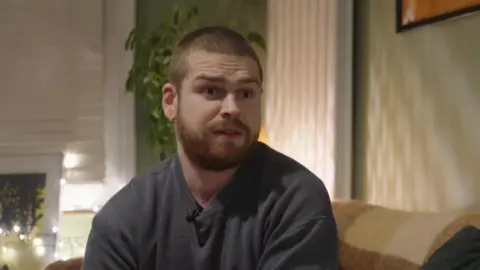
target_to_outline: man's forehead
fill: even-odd
[[[258,65],[251,57],[245,56],[239,56],[195,50],[186,55],[184,59],[189,77],[193,79],[201,79],[217,81],[224,81],[232,75],[242,82],[258,82],[260,85],[260,71]]]
[[[193,73],[192,75],[192,79],[196,81],[205,81],[214,82],[225,83],[230,81],[234,81],[235,83],[246,84],[255,83],[253,84],[261,85],[261,82],[259,77],[254,75],[249,75],[241,76],[243,75],[235,76],[229,76],[225,74],[215,73],[197,72],[199,73]]]

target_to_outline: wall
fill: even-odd
[[[201,25],[223,25],[231,27],[237,30],[253,30],[263,34],[266,33],[266,0],[212,0],[197,2],[190,0],[175,1],[173,0],[137,0],[137,27],[144,28],[150,28],[154,26],[172,12],[175,5],[182,7],[188,7],[195,3],[199,9],[199,19]],[[141,103],[137,99],[136,104],[136,128],[137,172],[141,172],[147,170],[154,164],[158,162],[158,158],[152,152],[147,139],[148,125],[148,117]]]
[[[61,230],[60,229],[58,236],[58,242],[56,255],[58,259],[66,259],[84,256],[85,247],[91,227],[95,212],[85,211],[74,211],[72,212],[63,212],[59,222]]]
[[[480,204],[478,193],[480,189],[480,121],[480,77],[477,72],[480,68],[480,36],[477,31],[480,26],[480,14],[426,26],[399,34],[395,33],[395,0],[367,0],[356,2],[355,93],[355,181],[358,185],[355,193],[370,202],[396,208],[415,210],[440,211]]]

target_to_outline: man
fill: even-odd
[[[87,246],[84,263],[84,270],[142,270],[165,269],[182,270],[199,269],[203,270],[302,269],[337,269],[337,232],[329,197],[322,181],[298,163],[257,141],[261,121],[262,69],[257,56],[247,40],[237,33],[225,27],[207,27],[195,31],[185,36],[175,48],[172,56],[168,83],[163,88],[163,104],[165,116],[175,123],[178,151],[174,157],[161,163],[151,171],[134,179],[108,202],[94,219]]]

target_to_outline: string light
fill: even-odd
[[[84,158],[82,155],[76,153],[70,152],[66,152],[68,153],[65,153],[63,161],[63,167],[66,169],[71,169],[75,168],[81,164]]]
[[[63,238],[62,240],[58,242],[57,247],[57,251],[55,256],[57,259],[60,258],[63,260],[76,257],[83,257],[85,252],[86,243],[86,239],[83,237],[72,237],[68,238]]]
[[[35,238],[32,243],[33,243],[34,246],[39,246],[43,245],[43,243],[42,239],[38,238]]]
[[[36,248],[35,246],[35,251],[37,255],[37,256],[41,257],[45,255],[45,247],[43,246],[37,246]]]
[[[40,265],[47,259],[47,250],[53,250],[56,246],[43,243],[45,239],[50,239],[55,237],[55,234],[41,234],[43,235],[36,234],[34,229],[31,233],[24,233],[29,230],[18,225],[14,225],[10,231],[4,228],[0,228],[1,233],[0,242],[0,261],[10,266],[19,267],[21,269],[25,269],[31,266]]]

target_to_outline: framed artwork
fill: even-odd
[[[480,10],[480,0],[396,0],[396,27],[397,32],[402,32],[417,27],[452,18],[469,14]]]
[[[19,173],[17,174],[0,174],[0,221],[1,227],[10,230],[16,225],[19,226],[18,233],[29,234],[37,226],[41,226],[41,222],[43,218],[45,196],[46,178],[46,174],[34,173]]]

